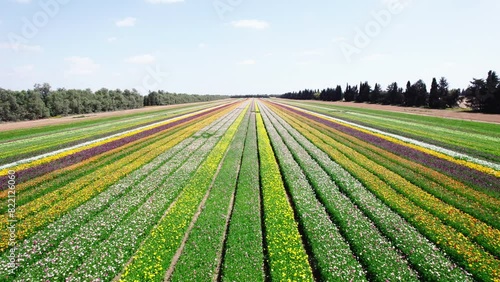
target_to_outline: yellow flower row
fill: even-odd
[[[282,281],[314,281],[312,271],[308,261],[308,257],[303,246],[297,224],[294,217],[294,213],[287,198],[281,175],[261,114],[256,114],[257,122],[258,146],[260,160],[260,168],[264,215],[264,222],[266,230],[266,234],[265,239],[268,252],[271,276],[271,280]]]
[[[54,161],[59,159],[76,153],[82,151],[96,147],[118,140],[155,128],[169,124],[184,118],[192,116],[204,111],[193,113],[171,119],[158,124],[148,126],[144,128],[131,131],[131,132],[118,136],[104,140],[84,146],[70,150],[51,156],[46,157],[27,163],[22,164],[12,167],[0,170],[0,177],[7,175],[9,170],[20,171],[29,168],[37,166]]]
[[[26,204],[20,207],[16,210],[16,217],[20,221],[17,226],[17,239],[20,240],[28,236],[42,226],[55,220],[62,214],[86,201],[102,191],[123,177],[147,163],[159,155],[193,134],[211,122],[223,113],[213,116],[182,130],[168,138],[162,139],[114,163],[108,165],[96,171],[94,174],[88,175],[66,185],[55,191]],[[0,215],[0,236],[7,239],[8,230],[6,229],[7,219],[7,215]],[[0,251],[7,249],[7,242],[3,240],[0,244]]]
[[[307,113],[322,119],[342,125],[365,133],[379,137],[388,141],[414,149],[428,154],[451,162],[458,164],[489,174],[500,177],[500,171],[482,165],[459,159],[453,157],[424,147],[413,144],[408,143],[395,138],[378,133],[367,130],[353,125],[341,122],[337,120],[326,118],[325,116],[317,114],[312,112]],[[301,111],[303,110],[296,108],[294,108]]]
[[[217,173],[218,168],[226,153],[248,109],[248,105],[241,113],[209,154],[206,159],[196,172],[189,182],[184,188],[175,202],[153,230],[145,242],[137,252],[132,263],[127,266],[120,281],[163,281],[165,273],[187,230],[203,198]]]
[[[461,265],[480,279],[486,281],[498,281],[500,278],[500,261],[490,254],[486,252],[479,246],[472,242],[465,236],[451,227],[446,225],[438,218],[429,212],[417,206],[410,200],[406,197],[392,189],[388,184],[380,179],[370,171],[353,160],[354,158],[361,163],[367,159],[358,160],[359,155],[352,155],[352,151],[344,151],[344,149],[349,149],[333,140],[319,131],[308,127],[307,129],[291,121],[290,124],[325,152],[333,159],[357,178],[373,193],[389,206],[400,214],[417,228],[421,232],[431,239],[435,243],[449,254],[458,259]]]

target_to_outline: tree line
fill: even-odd
[[[228,98],[228,96],[218,95],[208,95],[186,94],[181,94],[165,92],[166,91],[158,91],[151,92],[144,97],[144,106],[152,106],[169,105],[186,103],[205,102],[219,100]]]
[[[33,120],[51,117],[94,113],[141,108],[145,106],[167,105],[185,103],[209,101],[219,99],[228,98],[224,96],[194,95],[170,93],[161,91],[157,92],[151,92],[147,95],[143,96],[134,89],[130,90],[111,90],[104,88],[94,92],[89,89],[84,90],[60,88],[56,90],[52,90],[50,85],[46,83],[44,84],[36,84],[33,89],[18,91],[7,90],[0,88],[0,121],[9,121]]]
[[[389,85],[386,89],[382,89],[381,85],[377,83],[372,87],[368,82],[362,82],[358,85],[351,85],[347,84],[344,90],[340,85],[334,88],[329,88],[321,90],[312,90],[308,89],[297,92],[291,92],[281,95],[281,98],[300,100],[345,101],[348,102],[367,103],[402,106],[407,107],[426,107],[434,109],[440,109],[457,107],[459,99],[464,101],[467,106],[478,112],[491,113],[500,113],[500,81],[498,75],[493,71],[489,71],[486,79],[473,79],[467,89],[450,89],[447,79],[443,77],[438,80],[433,78],[429,91],[423,79],[412,84],[409,80],[404,89],[395,82]]]

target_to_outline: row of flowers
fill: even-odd
[[[428,212],[418,207],[406,197],[393,190],[389,185],[381,180],[376,176],[358,164],[338,149],[338,144],[334,140],[323,134],[319,131],[311,128],[306,129],[293,125],[310,140],[324,151],[339,164],[351,174],[360,180],[360,182],[387,205],[403,217],[448,254],[477,278],[486,281],[493,281],[500,278],[500,262],[492,255],[486,252],[479,246],[470,241],[467,237],[453,228],[444,224],[440,219]]]
[[[188,184],[183,188],[181,193],[152,231],[150,235],[136,253],[133,258],[130,264],[126,267],[124,272],[121,276],[121,281],[163,281],[166,273],[178,248],[179,248],[187,230],[205,195],[211,186],[212,180],[217,173],[218,168],[233,138],[245,115],[245,110],[242,112],[209,154],[205,161],[190,180]]]
[[[168,277],[169,281],[185,281],[187,276],[191,281],[215,281],[219,278],[224,241],[228,223],[231,213],[235,190],[239,173],[248,125],[249,121],[250,111],[247,111],[245,118],[236,133],[210,189],[210,193],[206,201],[203,205],[203,208],[191,231],[180,256],[170,277]]]
[[[68,183],[64,183],[61,187],[41,197],[22,206],[17,207],[16,213],[16,217],[18,221],[17,237],[20,241],[45,225],[53,221],[66,212],[78,206],[99,193],[105,190],[112,184],[155,158],[160,154],[172,147],[186,138],[194,132],[188,130],[184,130],[174,138],[163,138],[154,143],[150,144],[131,154],[115,162],[108,164],[91,174],[86,175]],[[7,234],[8,230],[6,228],[7,218],[4,214],[0,216],[0,222],[3,226],[0,230],[0,234]],[[0,250],[5,250],[7,242],[3,240],[0,244]]]
[[[95,274],[94,279],[110,280],[117,274],[109,271],[109,267],[113,267],[118,271],[122,268],[116,263],[121,254],[122,248],[110,250],[106,248],[106,252],[101,252],[102,248],[96,246],[109,244],[110,240],[115,244],[135,239],[153,226],[170,204],[180,192],[181,184],[188,181],[189,177],[213,147],[217,140],[227,127],[220,126],[226,124],[228,119],[224,119],[201,131],[194,136],[186,139],[151,162],[128,176],[105,192],[78,208],[75,212],[86,214],[88,222],[84,221],[77,222],[78,229],[59,243],[55,240],[36,244],[37,249],[44,248],[44,252],[34,256],[28,253],[33,259],[30,264],[25,264],[24,272],[19,277],[40,280],[50,279],[61,280],[70,277],[80,264],[83,259],[86,263],[90,260],[99,261],[92,269],[101,268],[101,272],[96,274],[89,271],[81,272],[82,267],[78,267],[78,271],[70,280],[88,281],[91,274]],[[111,199],[112,203],[108,205],[103,205],[102,198],[108,198],[109,193],[117,189],[127,192],[117,195]],[[205,133],[217,134],[209,141],[199,137]],[[103,253],[108,258],[107,263],[114,262],[111,264],[105,264],[101,262]],[[73,226],[64,228],[60,226],[57,230],[62,230],[67,233]],[[136,233],[124,234],[123,231],[129,232],[131,228],[136,228]],[[137,241],[135,245],[122,245],[130,248],[136,246],[141,242]],[[193,155],[185,154],[185,151],[194,152]],[[58,246],[54,250],[49,245]],[[139,224],[138,220],[149,225]],[[116,237],[117,233],[122,236]]]
[[[311,114],[281,105],[277,105],[278,107],[312,120],[319,122],[325,125],[369,143],[400,156],[436,170],[440,171],[452,177],[483,189],[488,190],[494,189],[494,187],[500,187],[500,178],[490,174],[484,173],[472,168],[455,163],[450,161],[422,151],[415,148],[410,147],[411,144],[394,142],[389,141],[385,136],[379,136],[365,130],[337,122],[315,115]]]
[[[233,210],[226,239],[226,247],[223,267],[221,271],[222,281],[265,281],[264,264],[263,241],[261,213],[259,174],[259,168],[255,114],[252,114],[246,138],[241,167],[238,180]]]
[[[269,119],[264,107],[261,106],[262,115],[284,178],[287,187],[294,205],[297,217],[313,258],[317,269],[321,276],[321,281],[338,281],[342,280],[351,281],[368,281],[366,274],[356,256],[366,265],[370,275],[378,281],[384,281],[388,279],[394,282],[399,275],[409,281],[416,281],[416,277],[408,267],[404,261],[383,237],[370,227],[369,221],[358,211],[353,208],[351,210],[340,207],[334,199],[329,199],[328,205],[336,205],[332,219],[339,223],[339,230],[322,204],[317,198],[313,187],[309,184],[308,179],[302,169],[307,160],[300,159],[300,167],[289,150],[293,150],[297,159],[304,156],[298,156],[294,148],[288,148],[284,142],[285,136],[280,136],[275,128],[277,124]],[[313,170],[318,170],[317,165],[309,168]],[[346,234],[347,243],[341,233]],[[350,243],[355,253],[350,250]],[[333,190],[334,186],[327,187]]]
[[[257,113],[257,125],[258,147],[260,162],[260,169],[262,196],[265,239],[270,275],[271,280],[282,281],[313,281],[313,276],[311,267],[308,261],[308,257],[304,248],[292,207],[290,205],[281,176],[280,170],[274,155],[267,132],[260,113]]]

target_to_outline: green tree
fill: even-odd
[[[433,78],[430,91],[428,102],[428,106],[433,109],[436,109],[441,107],[440,104],[441,104],[439,92],[438,88],[438,84],[436,78]]]
[[[373,90],[371,91],[370,96],[370,100],[369,98],[370,103],[379,103],[379,102],[381,98],[381,88],[380,84],[376,83]]]

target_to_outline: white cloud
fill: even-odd
[[[17,51],[26,52],[39,52],[43,51],[42,47],[38,45],[34,45],[18,44],[4,43],[0,43],[0,49],[5,49]]]
[[[115,22],[116,26],[119,27],[132,27],[136,25],[136,23],[137,19],[133,17],[129,17],[122,19]]]
[[[204,43],[201,43],[197,46],[201,49],[203,49],[207,47],[208,46]]]
[[[156,59],[153,55],[149,54],[142,54],[144,55],[139,55],[131,57],[126,59],[126,62],[134,64],[150,64],[156,61]]]
[[[31,3],[31,0],[13,0],[16,2],[22,4],[26,4]]]
[[[233,21],[231,24],[233,27],[238,28],[260,29],[265,29],[269,28],[270,24],[268,22],[259,20],[240,20],[238,21]]]
[[[168,4],[184,2],[184,0],[144,0],[147,2],[153,4]]]
[[[114,42],[118,39],[115,37],[110,37],[106,40],[110,43]]]
[[[248,60],[244,60],[238,63],[241,65],[255,65],[256,63],[256,61],[252,59],[246,59]]]
[[[66,71],[67,74],[72,75],[90,75],[97,71],[100,67],[100,65],[96,63],[91,59],[87,57],[82,57],[75,56],[71,57],[65,58],[65,61],[69,63],[69,70]]]

